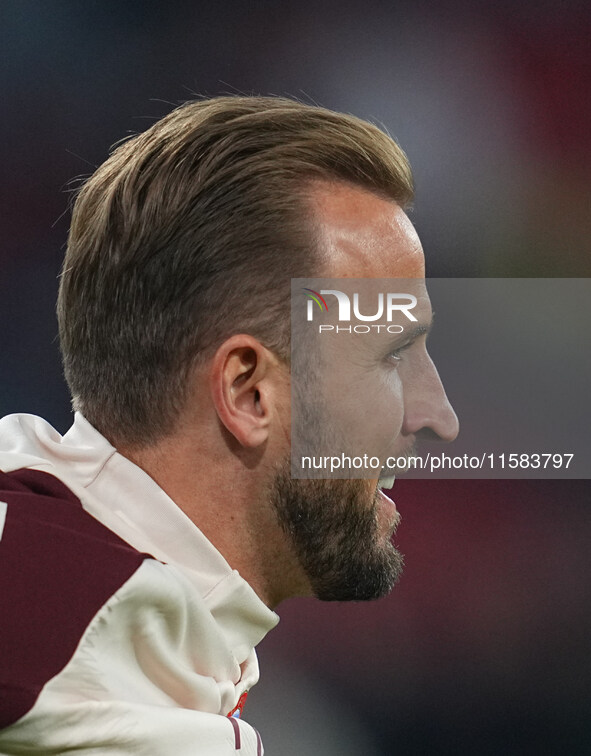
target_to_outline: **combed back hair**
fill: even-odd
[[[186,102],[144,132],[123,142],[82,186],[75,202],[58,298],[58,321],[65,373],[76,409],[114,443],[145,447],[172,431],[185,404],[190,372],[199,359],[210,356],[225,339],[236,333],[250,333],[285,361],[289,359],[290,331],[290,278],[316,276],[323,257],[315,230],[311,185],[317,180],[349,182],[405,206],[412,198],[412,175],[405,155],[397,144],[379,128],[356,117],[278,97],[226,97]]]

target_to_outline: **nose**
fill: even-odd
[[[426,360],[421,369],[415,373],[409,384],[404,386],[404,416],[402,428],[402,434],[434,438],[448,442],[452,441],[457,437],[459,430],[459,423],[458,418],[448,398],[436,368],[429,356],[425,354]]]

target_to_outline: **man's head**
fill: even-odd
[[[384,132],[356,118],[278,98],[239,98],[188,103],[119,148],[83,187],[77,199],[61,285],[58,308],[64,365],[76,407],[105,435],[152,475],[270,605],[297,593],[314,593],[324,599],[364,599],[384,595],[398,576],[402,559],[389,540],[398,518],[394,505],[378,491],[378,481],[299,481],[290,479],[290,278],[295,277],[422,277],[425,269],[419,241],[403,209],[412,196],[411,174],[404,154]],[[446,439],[456,434],[456,421],[420,336],[408,349],[425,368],[423,381],[402,388],[401,370],[374,357],[366,372],[378,389],[381,433],[386,433],[387,413],[392,412],[390,433],[398,449],[407,451],[424,428]]]
[[[289,281],[291,276],[314,275],[322,265],[326,254],[317,238],[317,225],[309,188],[315,180],[352,183],[405,206],[412,197],[412,176],[404,153],[385,133],[362,120],[282,98],[225,97],[186,103],[141,134],[124,142],[83,186],[76,200],[60,288],[58,313],[65,372],[75,404],[97,428],[116,441],[140,446],[154,441],[171,431],[186,401],[187,378],[195,362],[211,356],[221,341],[235,333],[249,332],[284,360],[289,358]]]

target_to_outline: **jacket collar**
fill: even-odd
[[[204,600],[240,659],[248,647],[254,647],[279,621],[278,616],[265,605],[238,572],[232,569],[221,554],[197,527],[147,473],[117,451],[80,413],[76,413],[74,423],[63,437],[47,422],[33,415],[12,415],[0,420],[0,469],[7,472],[25,467],[44,470],[63,481],[80,499],[85,510],[137,550],[147,553],[179,570],[193,585]]]

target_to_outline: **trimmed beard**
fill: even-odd
[[[283,530],[288,535],[301,565],[307,576],[315,596],[323,601],[351,601],[372,600],[388,595],[402,572],[403,558],[387,536],[380,533],[378,517],[378,493],[369,491],[369,480],[309,480],[291,479],[289,462],[275,476],[270,500]]]

